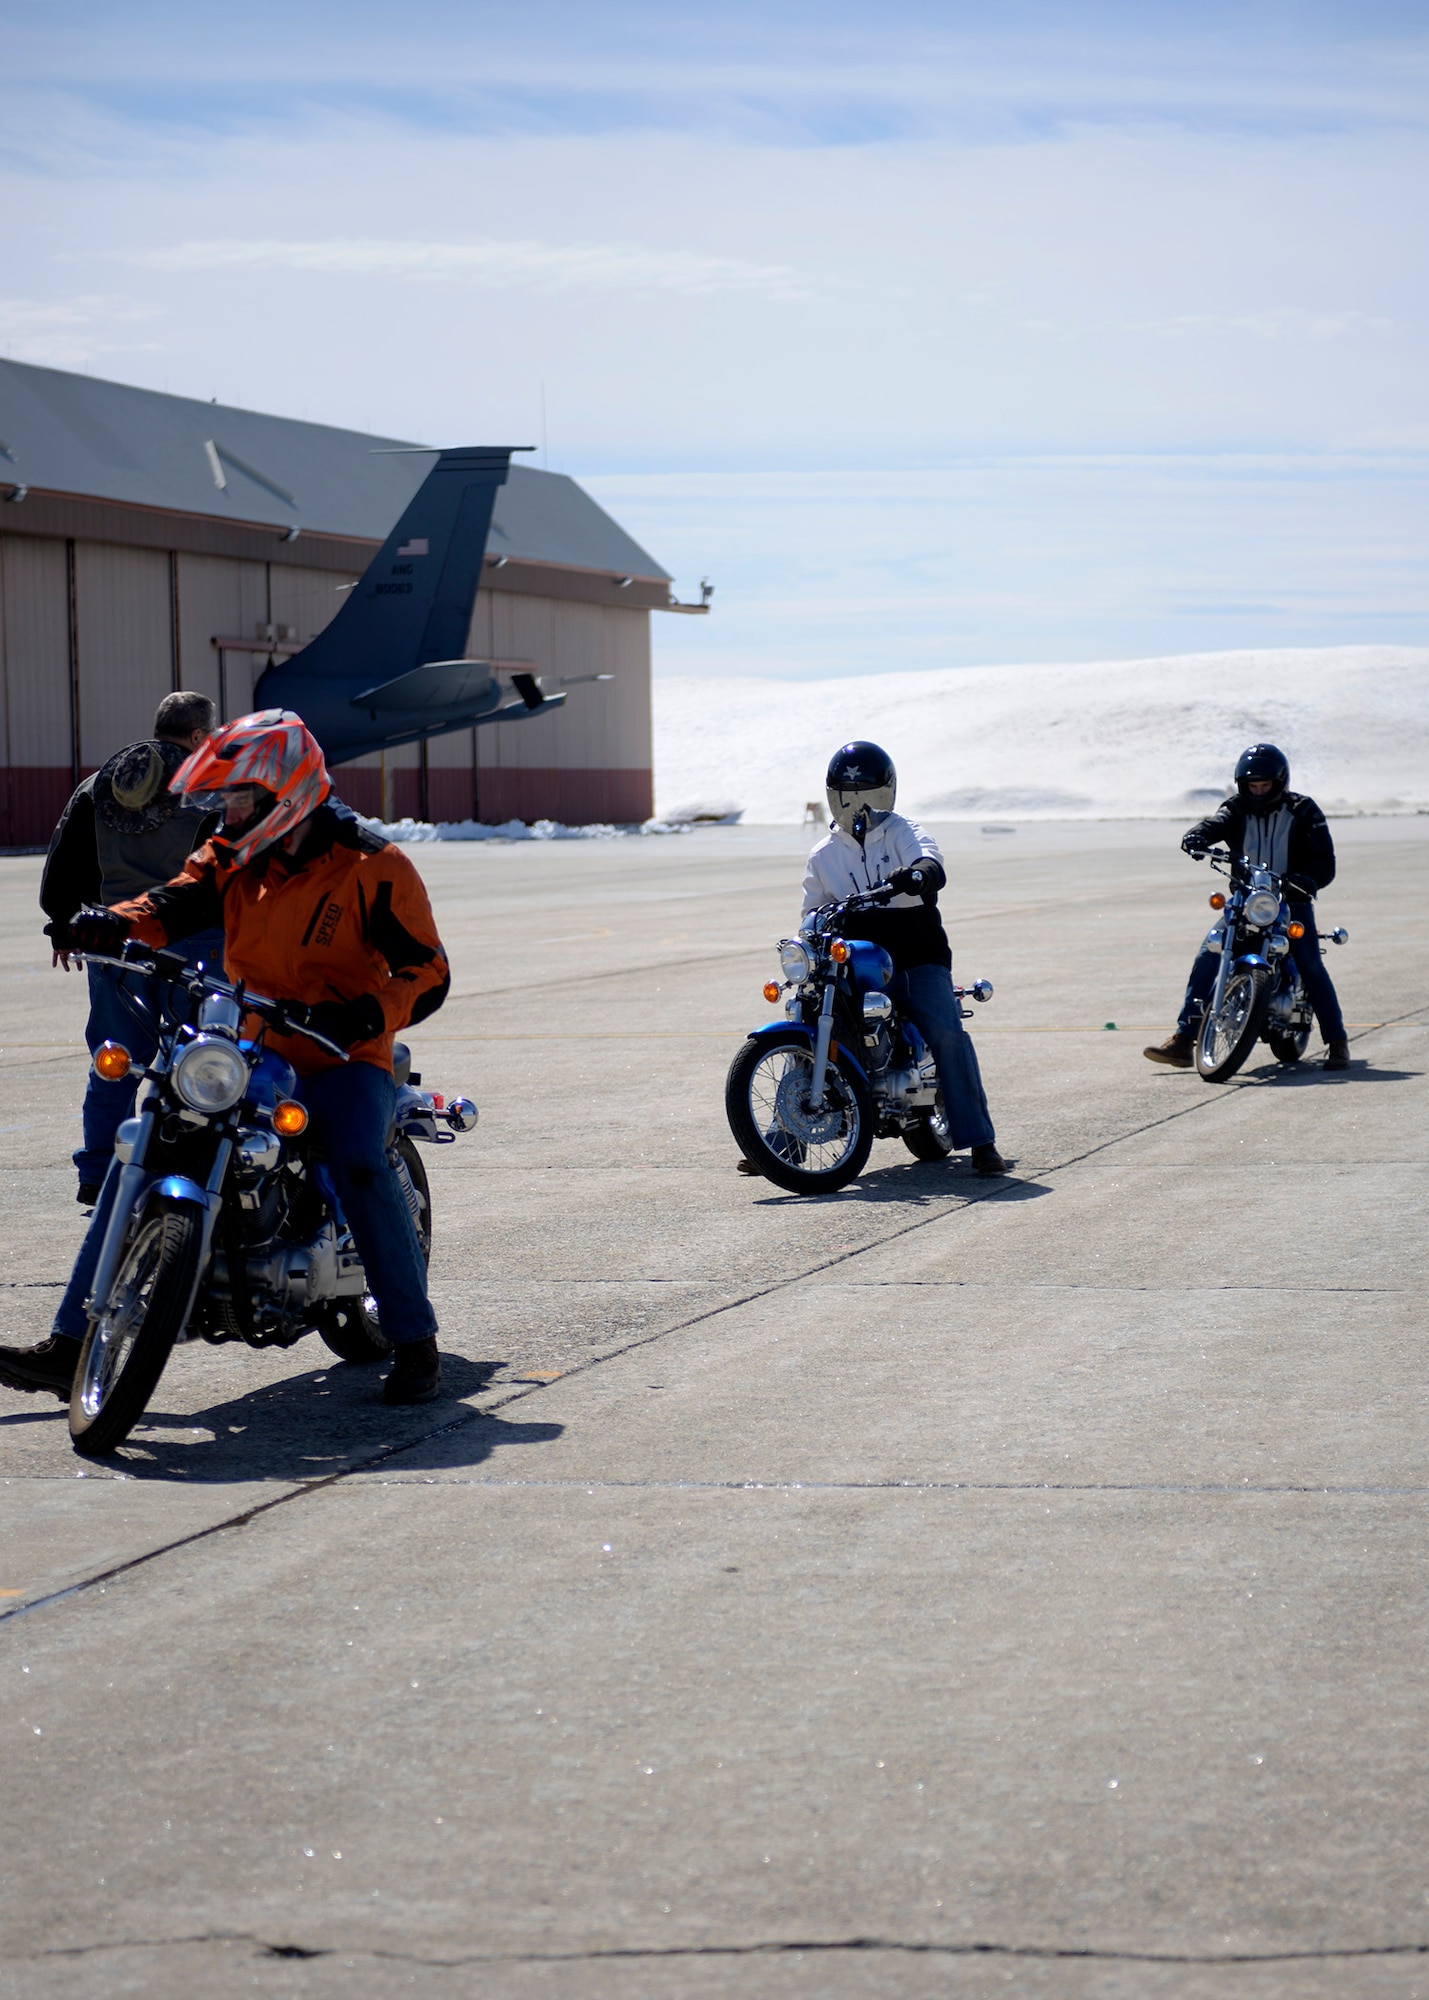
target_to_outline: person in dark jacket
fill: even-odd
[[[1215,813],[1187,831],[1180,844],[1191,855],[1219,846],[1281,876],[1291,919],[1303,926],[1303,934],[1289,946],[1326,1045],[1325,1070],[1343,1070],[1349,1066],[1348,1043],[1336,992],[1320,951],[1312,905],[1315,895],[1334,880],[1336,869],[1333,841],[1324,814],[1312,798],[1289,791],[1289,764],[1283,753],[1271,743],[1249,746],[1235,767],[1236,790]],[[1215,983],[1219,955],[1204,946],[1193,964],[1175,1031],[1164,1043],[1144,1049],[1147,1059],[1183,1069],[1193,1065],[1196,1034]]]
[[[69,918],[86,904],[123,902],[174,876],[216,823],[216,814],[172,795],[168,785],[184,761],[212,732],[215,705],[205,695],[179,691],[164,698],[156,713],[153,737],[125,746],[75,789],[53,834],[39,890],[55,964],[68,971],[72,951]],[[85,1039],[91,1055],[105,1039],[121,1039],[135,1061],[128,1080],[106,1083],[90,1072],[83,1105],[83,1143],[73,1156],[78,1175],[77,1199],[88,1207],[96,1200],[110,1160],[118,1126],[132,1111],[139,1078],[157,1046],[119,999],[112,968],[92,964],[86,967],[91,1005]],[[221,960],[222,932],[210,931],[183,944],[190,962]]]

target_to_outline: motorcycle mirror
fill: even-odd
[[[444,1112],[446,1121],[453,1131],[467,1134],[477,1126],[479,1115],[478,1108],[474,1101],[463,1096],[458,1096],[450,1101]]]

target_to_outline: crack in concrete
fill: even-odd
[[[366,1472],[535,1395],[546,1393],[555,1384],[531,1383],[476,1407],[465,1406],[447,1421],[403,1443],[392,1442],[345,1467],[314,1480],[302,1482],[231,1517],[132,1557],[71,1585],[0,1612],[0,1625],[60,1604],[177,1551],[247,1525],[273,1511]],[[683,1320],[621,1344],[566,1370],[558,1379],[563,1384],[606,1364],[728,1313],[759,1302],[949,1218],[1017,1194],[1021,1180],[958,1198],[950,1197],[931,1214],[925,1214],[864,1244],[829,1256],[794,1274],[776,1279]],[[1029,1170],[1044,1176],[1064,1173],[1102,1153],[1162,1127],[1233,1102],[1239,1090],[1257,1087],[1249,1080],[1232,1083],[1207,1096],[1095,1144],[1063,1160]],[[1428,1004],[1364,1032],[1379,1032],[1429,1013]]]
[[[326,1947],[274,1942],[247,1932],[212,1931],[179,1937],[99,1940],[86,1944],[53,1947],[22,1957],[32,1964],[58,1958],[77,1958],[115,1952],[212,1945],[248,1945],[268,1958],[302,1960],[335,1957],[381,1961],[445,1970],[480,1965],[581,1964],[621,1961],[790,1956],[859,1953],[958,1958],[997,1957],[1009,1959],[1206,1967],[1338,1962],[1429,1955],[1429,1941],[1259,1951],[1175,1952],[1112,1947],[1017,1944],[993,1940],[944,1941],[855,1935],[844,1938],[763,1939],[746,1943],[593,1947],[563,1951],[473,1952],[444,1957],[379,1946]]]

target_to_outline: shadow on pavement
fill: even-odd
[[[163,1381],[153,1404],[124,1446],[102,1463],[133,1478],[196,1483],[307,1480],[358,1468],[378,1454],[400,1453],[404,1469],[433,1465],[479,1464],[503,1444],[549,1442],[562,1435],[562,1425],[501,1422],[465,1409],[462,1400],[480,1393],[503,1364],[499,1361],[475,1363],[458,1356],[443,1354],[444,1395],[436,1402],[411,1408],[388,1408],[380,1402],[381,1371],[336,1364],[263,1385],[231,1400],[205,1408],[172,1414],[162,1410]],[[428,1458],[440,1442],[440,1457]]]
[[[1241,1081],[1280,1087],[1297,1087],[1338,1086],[1363,1082],[1382,1083],[1418,1080],[1424,1072],[1395,1069],[1384,1069],[1352,1060],[1349,1069],[1326,1074],[1318,1064],[1305,1064],[1294,1066],[1262,1065],[1255,1070],[1242,1073]]]
[[[912,1165],[873,1170],[841,1190],[816,1196],[773,1190],[756,1198],[758,1205],[774,1207],[863,1204],[920,1207],[960,1200],[967,1204],[995,1194],[1002,1200],[1031,1200],[1052,1192],[1046,1185],[1009,1176],[978,1176],[965,1169],[961,1173],[945,1164]]]

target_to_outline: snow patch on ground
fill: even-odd
[[[623,838],[688,833],[690,827],[653,819],[642,824],[627,826],[605,823],[570,826],[549,820],[539,820],[529,824],[515,819],[502,824],[488,824],[472,821],[437,823],[418,822],[408,817],[393,823],[364,818],[364,824],[389,841],[397,843],[582,840]]]
[[[1334,812],[1408,812],[1429,810],[1429,648],[1360,647],[1231,652],[1112,662],[956,669],[794,682],[732,678],[657,678],[654,693],[657,811],[703,797],[742,805],[747,823],[798,823],[810,801],[823,813],[823,773],[832,750],[850,738],[871,737],[890,751],[899,769],[899,808],[932,819],[1051,819],[1176,817],[1209,811],[1225,794],[1235,758],[1249,742],[1271,739],[1290,757],[1293,784]]]

